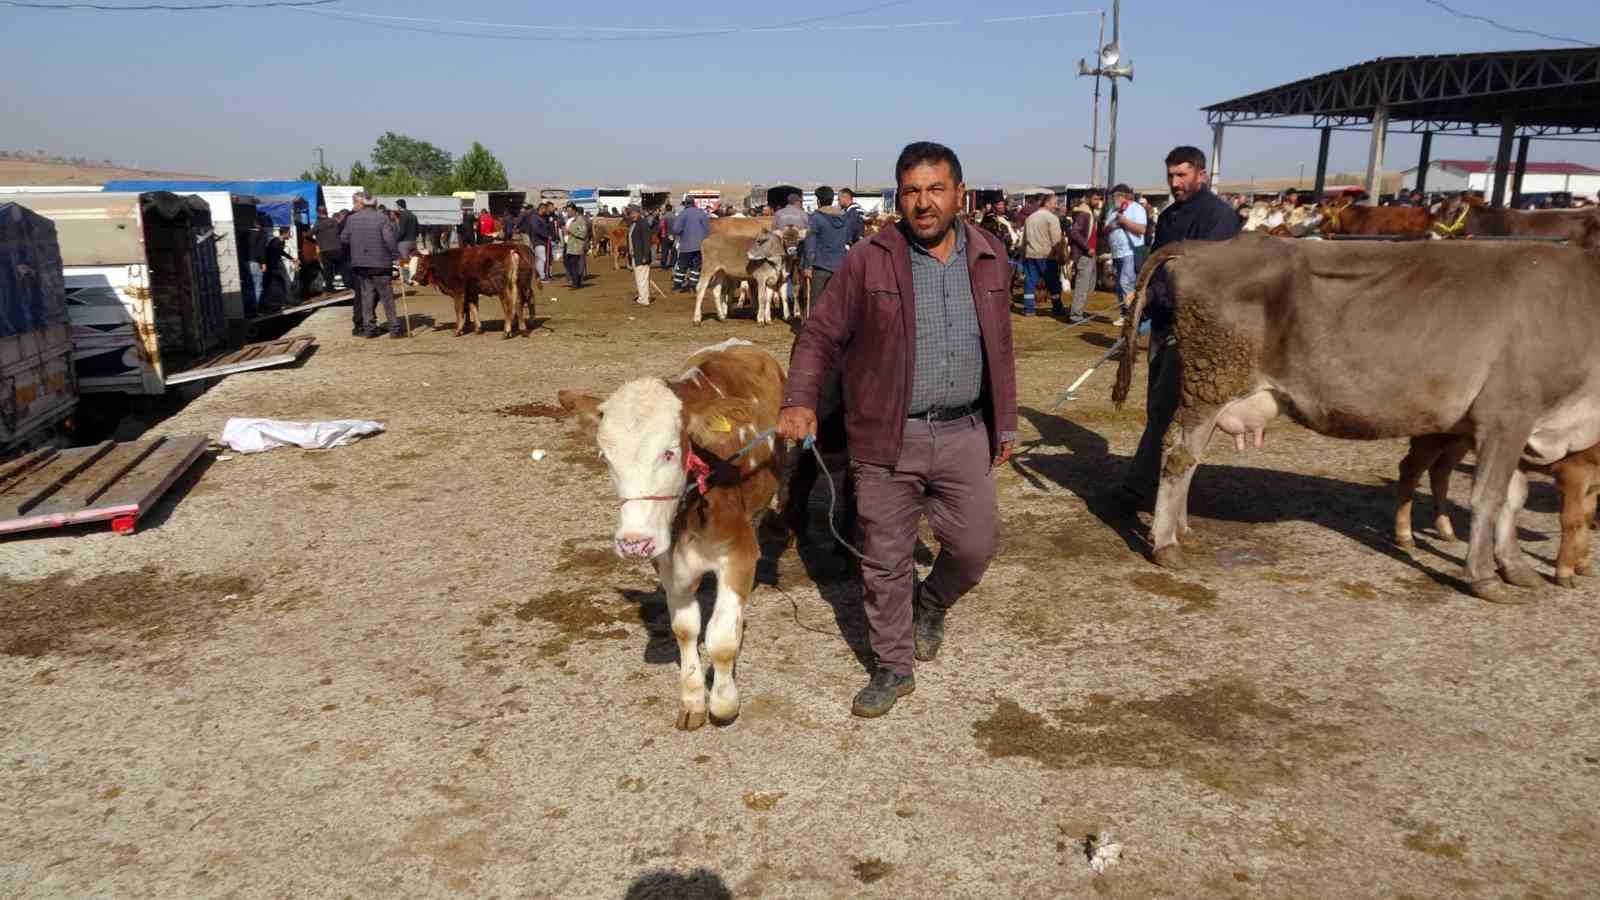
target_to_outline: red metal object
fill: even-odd
[[[111,527],[114,533],[120,535],[129,535],[135,532],[136,516],[129,515],[115,517],[111,521]]]

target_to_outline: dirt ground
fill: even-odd
[[[88,189],[96,189],[106,181],[130,179],[165,178],[207,178],[211,177],[144,170],[120,166],[86,163],[74,163],[62,160],[42,159],[0,159],[0,185],[83,185]]]
[[[692,350],[738,335],[786,358],[791,332],[742,318],[693,328],[684,298],[632,306],[629,277],[595,260],[596,282],[578,294],[558,284],[540,299],[543,328],[530,338],[452,337],[449,304],[431,293],[411,298],[414,340],[352,339],[347,306],[321,311],[302,325],[321,345],[301,367],[229,377],[157,428],[157,433],[218,433],[229,415],[381,419],[388,433],[339,450],[205,459],[130,538],[90,528],[0,540],[0,893],[9,896],[993,897],[1400,896],[1545,897],[1590,895],[1600,874],[1600,736],[1596,585],[1529,592],[1527,606],[1489,606],[1459,591],[1463,549],[1422,530],[1410,555],[1390,546],[1388,486],[1402,446],[1331,441],[1282,425],[1262,453],[1215,446],[1194,487],[1195,570],[1167,573],[1144,560],[1144,524],[1109,497],[1143,426],[1141,414],[1111,409],[1108,367],[1056,416],[1054,396],[1112,341],[1109,322],[1072,330],[1051,319],[1016,320],[1024,456],[999,475],[1005,548],[982,585],[955,610],[942,657],[919,668],[917,692],[880,721],[851,718],[848,703],[865,678],[863,621],[854,571],[821,530],[763,562],[739,672],[744,713],[732,727],[675,733],[676,651],[653,572],[609,554],[615,503],[601,466],[553,404],[561,387],[606,392],[630,376],[675,373]],[[1557,539],[1554,490],[1539,479],[1523,523],[1525,548],[1548,577]],[[1106,830],[1124,847],[1122,863],[1098,875],[1086,864],[1085,836]]]

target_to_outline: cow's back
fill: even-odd
[[[708,235],[734,235],[754,238],[764,230],[770,230],[773,221],[772,217],[749,217],[743,218],[725,217],[711,219],[709,223]]]
[[[703,351],[692,358],[690,362],[716,390],[723,397],[752,401],[764,429],[775,422],[780,405],[785,381],[783,369],[779,361],[768,352],[749,346],[734,346],[721,349]]]
[[[1184,404],[1216,406],[1268,384],[1302,404],[1292,414],[1314,430],[1337,437],[1374,438],[1459,430],[1489,383],[1501,394],[1540,409],[1559,404],[1555,397],[1585,393],[1597,364],[1564,366],[1561,373],[1552,371],[1551,360],[1589,359],[1600,338],[1600,256],[1557,246],[1478,242],[1373,243],[1289,241],[1247,236],[1223,243],[1188,242],[1166,271],[1177,311],[1177,328],[1184,359]]]

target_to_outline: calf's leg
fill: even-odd
[[[466,323],[466,309],[465,294],[453,296],[453,302],[456,320],[455,336],[460,336],[465,333]]]
[[[1413,506],[1415,490],[1424,472],[1435,473],[1435,465],[1444,457],[1447,442],[1456,440],[1447,436],[1433,435],[1413,437],[1410,441],[1408,452],[1399,463],[1399,475],[1395,487],[1397,501],[1394,528],[1397,544],[1403,547],[1414,547],[1413,518]],[[1435,492],[1435,510],[1442,510],[1443,499],[1439,493],[1441,485],[1437,478],[1433,481]],[[1448,484],[1448,471],[1443,482],[1446,493]]]
[[[657,571],[666,594],[671,626],[679,648],[680,707],[674,726],[680,730],[694,730],[705,724],[706,716],[705,678],[699,657],[698,641],[701,624],[700,609],[694,593],[704,572],[697,567],[687,566],[675,549],[657,562]]]
[[[1456,468],[1471,450],[1471,442],[1463,438],[1456,438],[1445,445],[1441,455],[1429,468],[1432,507],[1434,512],[1434,526],[1436,532],[1442,540],[1454,542],[1459,540],[1455,532],[1447,510],[1450,478]]]
[[[714,671],[709,707],[712,723],[720,725],[730,724],[739,714],[740,702],[735,676],[736,660],[742,644],[744,625],[744,606],[754,586],[755,565],[759,552],[754,530],[749,524],[743,524],[739,533],[717,570],[717,594],[714,609],[708,625],[706,641],[706,652]]]
[[[1560,523],[1562,532],[1556,567],[1556,580],[1559,585],[1570,589],[1576,587],[1575,575],[1590,573],[1587,562],[1589,537],[1587,523],[1593,516],[1594,497],[1589,491],[1593,473],[1589,464],[1576,457],[1569,457],[1551,466],[1561,497]]]
[[[503,339],[509,339],[514,337],[521,305],[516,298],[514,281],[509,281],[500,293],[500,297],[503,313],[504,326]]]
[[[702,320],[702,309],[706,293],[709,289],[712,282],[719,276],[714,272],[703,274],[696,291],[696,297],[695,308],[692,320],[697,326]]]

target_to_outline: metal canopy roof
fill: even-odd
[[[1518,137],[1600,140],[1600,47],[1381,58],[1204,107],[1209,124],[1254,127],[1293,127],[1367,131],[1378,107],[1387,105],[1390,122],[1407,122],[1412,133],[1475,134],[1481,125],[1498,129],[1511,119]],[[1311,116],[1310,124],[1271,123],[1267,120]]]

